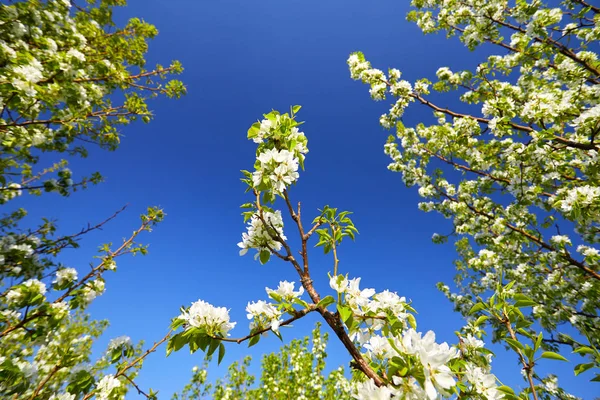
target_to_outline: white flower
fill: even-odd
[[[564,196],[560,205],[561,212],[570,213],[576,205],[583,208],[597,203],[600,197],[600,187],[594,187],[587,185],[568,189],[561,189],[557,192],[556,201],[560,200],[560,198]]]
[[[287,150],[283,150],[269,149],[259,154],[257,159],[261,164],[253,174],[253,185],[255,188],[261,185],[266,177],[268,185],[277,193],[282,193],[285,189],[299,178],[298,170],[299,164],[299,160],[295,157],[293,153]]]
[[[271,295],[272,293],[276,294],[287,301],[290,301],[301,296],[304,292],[304,287],[300,286],[299,290],[295,292],[294,289],[294,282],[281,281],[277,289],[275,290],[271,289],[267,287],[265,289],[268,295]]]
[[[597,256],[600,254],[598,249],[583,245],[579,245],[577,248],[577,252],[585,256],[586,257],[592,257]]]
[[[113,339],[109,342],[107,351],[110,352],[117,349],[122,348],[129,348],[133,347],[131,339],[129,336],[121,336]]]
[[[469,348],[472,349],[482,348],[484,347],[484,343],[483,341],[478,339],[474,336],[470,334],[465,337],[462,338],[463,343]]]
[[[8,304],[9,304],[13,305],[18,303],[22,300],[23,294],[19,289],[12,289],[7,292],[5,297]]]
[[[17,75],[11,82],[13,86],[25,92],[29,96],[34,96],[37,92],[32,86],[43,79],[42,66],[38,60],[34,59],[30,64],[17,66],[12,68],[13,73]]]
[[[545,386],[547,391],[553,394],[557,394],[558,390],[558,378],[555,376],[551,376],[544,382],[544,386]]]
[[[78,275],[77,271],[73,268],[63,268],[56,271],[56,279],[52,282],[54,283],[58,286],[62,286],[62,285],[67,283],[71,283],[77,280],[78,276]]]
[[[371,353],[371,358],[381,356],[385,357],[393,350],[387,338],[375,335],[371,337],[368,343],[363,346]]]
[[[568,236],[564,235],[555,235],[550,238],[550,241],[555,244],[564,246],[566,245],[570,245],[572,244],[570,239]]]
[[[280,210],[273,212],[263,211],[261,219],[258,213],[252,216],[248,224],[247,233],[242,233],[242,241],[237,244],[241,249],[239,253],[241,256],[246,254],[249,249],[255,249],[259,252],[262,250],[267,250],[271,249],[275,251],[280,250],[282,246],[280,242],[272,237],[272,234],[284,240],[288,239],[283,233],[283,220]],[[268,224],[266,228],[263,220]]]
[[[229,311],[223,307],[215,307],[208,303],[201,300],[198,301],[193,303],[188,310],[184,311],[178,318],[183,320],[190,326],[205,329],[211,333],[216,333],[220,334],[224,337],[227,336],[229,331],[234,328],[236,322],[230,322]]]
[[[406,299],[397,295],[397,294],[388,290],[384,290],[383,292],[378,293],[373,296],[374,300],[369,303],[368,308],[373,311],[383,311],[390,310],[394,315],[399,316],[404,316],[405,307]]]
[[[499,400],[504,398],[504,394],[496,389],[496,378],[494,375],[486,373],[482,368],[474,366],[471,364],[467,364],[466,367],[465,377],[473,386],[476,392],[482,395],[489,400]]]
[[[75,400],[75,398],[76,398],[74,394],[66,393],[62,393],[60,394],[54,394],[48,399],[51,400]]]
[[[101,400],[109,400],[111,394],[114,389],[121,387],[121,382],[111,374],[105,376],[97,383],[96,388],[97,390],[96,395],[96,399]]]
[[[281,322],[280,318],[281,312],[271,304],[259,299],[259,301],[250,303],[249,302],[246,308],[248,320],[253,320],[250,326],[251,329],[258,327],[263,327],[263,322],[268,323],[274,332],[278,332],[279,327]]]
[[[346,300],[352,308],[361,307],[366,307],[368,304],[371,296],[375,295],[375,289],[368,289],[360,290],[359,285],[361,278],[355,278],[348,281],[348,285],[347,289]]]
[[[404,334],[402,340],[402,344],[408,354],[413,354],[418,355],[424,368],[425,378],[425,390],[429,399],[434,400],[438,395],[438,391],[443,393],[454,385],[454,378],[451,371],[445,363],[458,356],[456,349],[450,348],[446,342],[439,344],[435,343],[435,333],[431,331],[427,332],[423,337],[413,329],[409,329]]]
[[[356,386],[356,393],[352,396],[356,399],[361,400],[387,400],[391,399],[392,392],[389,388],[385,386],[377,387],[372,379],[365,382],[359,383]]]
[[[67,302],[63,301],[60,302],[51,304],[51,307],[54,311],[54,317],[58,319],[62,319],[63,318],[68,314],[69,310],[69,306]]]
[[[84,54],[77,50],[72,48],[66,54],[68,58],[74,58],[82,62],[86,59]]]
[[[24,286],[30,288],[35,292],[39,294],[43,295],[47,292],[46,286],[44,283],[36,279],[30,279],[22,283]]]
[[[337,275],[339,276],[335,276],[331,277],[330,282],[329,280],[330,287],[339,293],[343,293],[347,290],[348,286],[348,280],[345,276],[341,275]]]

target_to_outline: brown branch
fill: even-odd
[[[34,400],[37,396],[39,393],[48,382],[59,370],[63,368],[63,367],[57,364],[53,368],[47,376],[40,383],[36,388],[29,399]]]
[[[120,370],[114,375],[114,378],[117,378],[121,376],[125,376],[125,378],[130,379],[124,374],[131,368],[142,361],[150,354],[156,350],[158,346],[159,346],[171,337],[172,330],[170,330],[162,339],[157,342],[155,342],[153,346],[147,350],[141,355],[139,357],[132,361]],[[84,396],[82,400],[87,400],[95,395],[95,389]]]
[[[505,226],[511,230],[524,236],[544,249],[557,253],[564,257],[568,262],[585,272],[595,279],[600,280],[600,274],[590,268],[583,263],[571,257],[571,256],[568,252],[560,253],[554,247],[528,232],[509,223],[505,223]],[[495,219],[493,215],[488,214],[477,209],[470,204],[464,202],[465,205],[474,213],[478,215],[483,216],[491,220]],[[450,196],[438,188],[434,186],[439,194],[451,201],[458,203],[460,203],[460,201]]]
[[[65,241],[76,238],[85,234],[91,231],[100,229],[106,224],[115,218],[127,208],[129,204],[127,204],[112,215],[101,222],[93,226],[88,224],[87,228],[82,229],[79,233],[67,236],[62,237],[54,241],[53,245]],[[47,250],[51,245],[40,246],[40,247],[36,249],[35,253],[41,253]]]
[[[590,64],[581,59],[570,49],[566,46],[559,42],[549,37],[543,39],[538,37],[534,37],[533,40],[539,43],[547,44],[557,49],[560,53],[576,62],[592,73],[596,76],[600,76],[600,70],[599,70]],[[486,15],[487,18],[492,21],[505,27],[522,33],[526,33],[526,30],[520,27],[504,21],[494,19],[492,16]]]
[[[75,285],[68,289],[65,293],[52,302],[55,304],[61,302],[70,295],[72,292],[81,287],[91,278],[97,274],[105,264],[107,259],[112,259],[121,255],[122,255],[133,242],[133,240],[153,222],[155,218],[149,218],[143,222],[142,225],[137,230],[133,232],[132,236],[124,242],[117,250],[109,252],[108,256],[106,257],[84,277]],[[0,334],[0,339],[9,333],[24,326],[26,324],[36,319],[48,315],[39,311],[24,318],[18,323],[5,329]]]
[[[534,383],[532,378],[533,372],[534,363],[529,364],[526,360],[521,350],[517,348],[518,349],[514,349],[519,356],[520,360],[527,375],[527,377],[534,399],[534,400],[538,400],[537,394],[536,392]],[[518,340],[512,327],[509,319],[504,310],[503,312],[503,317],[500,321],[507,329],[512,339],[518,342]]]
[[[150,399],[150,396],[143,391],[130,377],[125,374],[121,375],[123,376],[134,386],[138,393],[139,394],[145,396],[146,398]]]
[[[483,40],[488,42],[499,46],[515,53],[519,53],[524,54],[522,51],[505,43],[500,40],[491,38],[492,37],[488,37]],[[465,30],[455,25],[448,25],[453,29],[464,34]],[[548,59],[548,67],[558,71],[558,67],[552,62]],[[591,77],[586,77],[587,81],[594,84],[598,84],[599,82],[598,80]],[[542,58],[532,57],[536,62]],[[531,53],[526,55],[531,56]]]
[[[301,205],[302,204],[298,203],[298,213],[295,213],[292,206],[286,189],[283,193],[285,201],[288,207],[289,212],[292,218],[295,222],[298,228],[300,238],[302,242],[301,246],[302,246],[301,254],[303,261],[303,269],[304,275],[309,275],[309,267],[307,245],[307,240],[305,239],[305,235],[303,227],[301,220]]]
[[[418,94],[411,94],[410,96],[418,100],[421,104],[425,105],[434,110],[456,118],[470,118],[475,120],[480,123],[489,124],[490,120],[485,118],[472,116],[472,115],[455,112],[446,108],[443,108],[436,105]],[[584,150],[600,150],[600,148],[593,143],[589,143],[589,144],[570,141],[564,138],[556,136],[551,140],[565,145],[569,147],[572,147]],[[529,133],[536,132],[536,130],[528,126],[518,124],[511,121],[506,124],[517,130]]]
[[[359,369],[378,386],[382,386],[384,383],[382,379],[367,363],[348,335],[338,313],[333,313],[322,307],[315,308],[321,315],[334,332],[349,353]],[[290,247],[280,236],[274,228],[274,234],[270,234],[272,238],[282,244],[286,251],[288,260],[294,267],[298,273],[303,287],[309,295],[315,306],[320,302],[320,296],[314,287],[308,268],[307,248],[306,243],[309,237],[305,237],[301,223],[299,223],[300,205],[298,210],[298,214],[295,213],[288,196],[285,190],[284,195],[289,212],[298,225],[299,232],[303,243],[303,250],[301,253],[306,265],[306,269],[301,268],[297,261],[293,256]],[[256,202],[259,217],[264,224],[266,224],[260,203],[260,193],[255,190]]]
[[[126,80],[134,80],[139,79],[145,77],[159,75],[163,73],[168,73],[174,68],[169,67],[163,69],[150,71],[143,73],[132,75],[126,78]],[[111,77],[97,77],[95,78],[84,78],[74,79],[73,82],[91,82],[109,80]]]
[[[248,335],[237,339],[214,337],[210,337],[224,342],[228,342],[240,344],[245,341],[254,337],[272,330],[271,326],[254,332]],[[317,310],[315,306],[298,311],[295,311],[294,316],[282,322],[279,326],[284,326],[288,325],[312,312]]]
[[[159,346],[170,338],[172,331],[171,329],[162,339],[154,343],[152,347],[145,351],[144,353],[117,372],[115,379],[122,375],[126,372],[131,368],[142,361],[150,354],[156,351]]]
[[[584,7],[589,8],[592,10],[596,13],[600,13],[600,8],[592,5],[588,3],[583,0],[572,0],[580,4]]]
[[[308,240],[316,230],[317,229],[323,224],[323,221],[320,219],[310,230],[310,231],[305,234],[303,239]]]
[[[434,152],[424,147],[422,147],[423,150],[432,156],[436,157],[440,160],[453,166],[458,169],[461,169],[465,171],[489,178],[496,182],[501,182],[510,185],[511,181],[505,178],[500,178],[488,173],[482,171],[476,170],[461,164],[455,162],[450,160],[445,157]],[[542,192],[541,195],[548,197],[553,197],[554,195],[546,192]]]
[[[293,255],[291,249],[287,243],[279,234],[273,225],[267,223],[264,217],[263,211],[262,207],[260,203],[260,196],[259,192],[255,191],[256,200],[256,204],[258,212],[258,216],[262,223],[267,227],[271,226],[272,232],[267,229],[272,239],[282,244],[282,245],[286,251],[286,255],[287,261],[291,262],[294,267],[298,273],[302,276],[302,269],[298,262]]]

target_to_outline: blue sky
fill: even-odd
[[[189,94],[179,101],[160,99],[149,104],[157,117],[148,125],[135,124],[122,130],[125,137],[117,153],[93,152],[86,160],[74,160],[71,167],[78,176],[100,169],[107,182],[69,197],[22,198],[17,205],[26,205],[33,220],[41,216],[57,218],[62,232],[67,233],[107,217],[127,203],[129,210],[102,230],[85,236],[82,249],[65,253],[66,264],[84,270],[101,242],[117,242],[137,227],[138,216],[149,204],[163,207],[167,214],[166,221],[141,240],[150,244],[150,256],[120,259],[118,274],[107,274],[107,292],[90,307],[94,318],[109,318],[112,324],[97,349],[101,350],[110,338],[125,334],[149,344],[163,336],[180,306],[199,299],[230,308],[232,319],[239,322],[232,335],[243,337],[248,328],[244,308],[249,300],[265,299],[264,286],[276,287],[280,280],[298,281],[291,267],[278,260],[262,266],[249,255],[240,258],[236,245],[245,229],[238,205],[249,201],[238,171],[252,168],[255,146],[245,138],[248,127],[270,109],[288,110],[293,103],[304,106],[299,115],[310,144],[305,169],[291,195],[293,201],[302,201],[305,220],[310,221],[324,204],[354,212],[354,221],[360,232],[355,243],[342,243],[340,271],[362,277],[362,286],[392,290],[414,301],[420,331],[435,330],[440,341],[453,341],[462,321],[435,286],[438,281],[451,282],[454,275],[452,245],[436,246],[429,241],[434,232],[449,233],[449,223],[439,215],[418,212],[416,189],[404,188],[400,175],[386,170],[389,160],[382,151],[388,133],[378,125],[379,116],[387,109],[387,102],[375,103],[369,97],[367,87],[350,79],[345,61],[352,51],[361,50],[377,68],[399,67],[405,79],[432,78],[438,67],[446,65],[455,70],[475,67],[483,55],[469,52],[457,39],[446,40],[444,35],[423,36],[417,26],[404,20],[408,2],[383,0],[372,2],[352,0],[340,1],[261,0],[257,1],[132,0],[114,16],[121,25],[130,17],[140,17],[156,25],[160,33],[150,44],[149,65],[180,59],[185,69],[182,77]],[[144,388],[158,389],[165,399],[188,382],[191,367],[202,363],[202,354],[190,355],[184,350],[165,359],[164,347],[148,358],[138,382]],[[228,345],[224,366],[252,353],[256,373],[260,355],[277,349],[281,342],[269,337],[254,347]],[[315,248],[310,259],[317,288],[324,294],[328,289],[326,276],[333,263]],[[498,376],[510,383],[519,374],[515,357],[504,355],[494,362]],[[285,341],[308,334],[318,318],[311,315],[283,332]],[[329,348],[329,366],[347,365],[349,357],[332,337]],[[426,108],[411,106],[404,121],[410,123],[432,117]],[[441,106],[457,106],[454,97],[442,97]],[[209,372],[214,378],[223,372],[216,365]],[[584,387],[573,391],[585,396]],[[293,234],[288,219],[288,237]]]

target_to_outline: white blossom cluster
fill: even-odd
[[[46,285],[42,282],[36,279],[29,279],[19,285],[13,287],[7,292],[5,297],[8,304],[15,305],[19,305],[23,301],[26,296],[30,297],[34,297],[37,295],[45,295],[47,290]]]
[[[122,387],[122,383],[119,379],[114,377],[114,375],[110,374],[105,376],[96,384],[96,399],[101,400],[110,400],[113,398],[112,395],[115,390]]]
[[[190,327],[203,329],[210,335],[219,335],[222,337],[226,337],[230,334],[228,332],[235,327],[236,323],[234,322],[230,322],[229,311],[224,307],[216,307],[202,300],[198,300],[191,305],[186,311],[185,309],[178,318],[186,322],[188,330]]]
[[[260,300],[256,302],[249,302],[246,308],[248,320],[251,320],[250,326],[250,330],[270,328],[274,332],[279,332],[279,327],[282,321],[281,317],[286,310],[284,304],[290,304],[304,293],[304,288],[300,287],[299,291],[294,291],[294,282],[281,281],[276,290],[271,289],[267,287],[265,289],[268,295],[277,302],[279,306]]]
[[[490,400],[502,399],[504,395],[497,389],[498,385],[495,376],[485,369],[475,364],[467,363],[469,373],[464,376],[458,375],[450,369],[449,362],[460,355],[458,349],[445,343],[436,344],[434,332],[430,331],[423,335],[410,326],[412,317],[408,312],[413,309],[407,305],[405,298],[387,290],[378,293],[372,289],[359,289],[360,278],[348,279],[341,274],[330,279],[330,287],[343,297],[343,303],[350,308],[354,320],[361,321],[349,329],[350,337],[366,352],[362,354],[373,363],[385,365],[394,357],[412,357],[412,363],[418,362],[424,374],[424,380],[420,383],[412,377],[402,378],[394,376],[392,385],[378,387],[371,379],[353,386],[356,399],[389,399],[394,398],[434,399],[450,396],[451,390],[460,380],[468,387]],[[466,352],[474,352],[483,348],[484,342],[469,333],[460,340]],[[389,325],[392,320],[401,321],[401,329],[390,330]],[[487,358],[488,366],[491,359]]]
[[[294,291],[295,282],[281,281],[280,282],[276,290],[274,290],[267,287],[265,289],[268,295],[274,299],[279,302],[282,300],[289,302],[292,302],[295,298],[299,298],[304,293],[304,289],[301,285],[298,291]]]
[[[296,182],[299,177],[298,168],[303,165],[306,153],[308,152],[306,135],[298,129],[298,124],[294,119],[294,112],[290,115],[274,111],[265,115],[265,119],[252,125],[248,132],[248,138],[258,144],[256,156],[255,169],[249,182],[254,190],[270,192],[274,195],[282,195],[285,189]],[[293,110],[299,110],[300,106],[295,106]]]
[[[283,240],[287,239],[283,232],[283,221],[281,211],[277,210],[273,212],[263,210],[261,219],[261,212],[254,213],[248,224],[247,232],[242,234],[242,242],[237,244],[241,249],[239,255],[245,255],[250,248],[258,250],[257,257],[261,251],[265,250],[272,251],[270,250],[279,251],[283,245],[275,238],[279,238]]]
[[[0,205],[19,196],[22,195],[21,185],[15,182],[11,182],[5,187],[0,187]]]
[[[298,160],[291,151],[283,150],[269,149],[259,155],[257,158],[259,166],[252,176],[254,186],[257,187],[266,180],[267,185],[272,188],[277,193],[282,193],[286,188],[297,180],[299,176],[298,171]]]
[[[274,332],[278,332],[281,321],[282,312],[273,305],[262,300],[255,302],[249,302],[246,309],[248,319],[251,320],[250,326],[250,330],[261,329],[268,327]]]
[[[128,336],[122,336],[115,338],[110,340],[110,341],[107,348],[107,352],[110,352],[119,349],[127,349],[132,347],[133,345],[130,337]]]
[[[57,286],[62,287],[70,284],[78,280],[78,274],[75,268],[61,268],[56,271],[56,279],[52,282]]]

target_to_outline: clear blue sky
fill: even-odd
[[[460,316],[451,313],[452,306],[434,286],[438,281],[452,282],[453,245],[436,246],[429,241],[434,232],[448,233],[450,224],[439,215],[418,212],[416,189],[405,189],[399,174],[386,171],[389,160],[382,151],[388,133],[379,128],[378,120],[389,104],[370,101],[367,87],[350,79],[345,62],[350,52],[361,49],[377,68],[398,67],[407,80],[433,76],[438,67],[446,65],[455,70],[475,67],[483,55],[469,52],[457,39],[446,40],[443,35],[424,36],[415,25],[404,21],[408,2],[351,0],[339,1],[260,0],[254,1],[132,0],[114,16],[122,24],[128,17],[140,17],[156,25],[160,34],[150,45],[149,64],[177,59],[183,63],[188,95],[178,101],[159,99],[149,105],[157,117],[148,125],[136,124],[124,129],[122,147],[115,153],[93,152],[88,159],[74,161],[72,166],[77,176],[100,169],[107,182],[67,198],[50,195],[19,200],[30,209],[32,217],[57,217],[62,233],[76,231],[88,222],[98,222],[129,202],[129,210],[106,228],[85,237],[82,249],[65,254],[66,264],[85,270],[100,242],[117,242],[137,227],[138,215],[149,205],[161,205],[168,215],[164,223],[141,240],[151,244],[149,257],[120,258],[118,274],[107,274],[107,292],[90,307],[94,318],[109,318],[112,324],[97,349],[103,349],[109,338],[125,334],[149,344],[163,336],[180,306],[199,299],[230,308],[232,319],[239,322],[232,335],[243,336],[248,329],[244,308],[249,300],[265,299],[264,286],[276,287],[280,280],[298,281],[292,268],[278,260],[262,266],[249,255],[240,258],[236,245],[244,229],[239,205],[250,200],[239,180],[241,169],[252,169],[255,146],[245,138],[248,126],[272,108],[286,110],[293,104],[304,105],[300,115],[310,145],[305,170],[291,194],[294,201],[302,201],[305,219],[312,219],[317,209],[325,204],[354,212],[354,221],[360,232],[355,243],[342,244],[340,271],[362,277],[362,286],[393,290],[412,300],[418,313],[419,331],[435,330],[440,341],[455,341],[454,331],[461,326]],[[165,359],[164,347],[148,358],[138,382],[144,388],[158,389],[165,399],[188,382],[191,366],[202,363],[202,353],[191,356],[184,350]],[[261,354],[276,350],[281,342],[270,337],[254,347],[229,345],[224,365],[252,353],[256,372]],[[328,289],[326,277],[332,263],[315,249],[311,259],[314,279],[324,294]],[[519,373],[515,357],[494,361],[497,375],[509,382]],[[314,315],[296,323],[294,329],[283,331],[285,341],[308,334],[317,319]],[[332,337],[329,348],[331,367],[347,363],[350,359]],[[409,123],[431,117],[427,110],[414,105],[404,120]],[[456,106],[453,97],[444,97],[441,105]],[[223,372],[215,367],[208,372],[214,377]],[[585,387],[573,391],[585,396]]]

